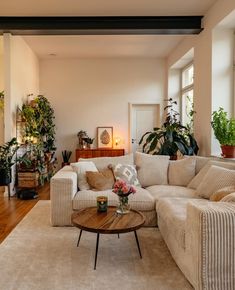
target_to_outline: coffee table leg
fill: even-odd
[[[96,270],[97,257],[98,253],[99,241],[99,233],[97,233],[96,248],[95,259],[94,270]]]
[[[118,233],[118,238],[119,240],[120,236]]]
[[[139,254],[141,259],[142,259],[142,256],[139,243],[137,233],[138,232],[134,231],[135,236],[137,245],[138,247]]]
[[[82,230],[80,230],[79,236],[77,244],[77,248],[79,245],[82,233]]]

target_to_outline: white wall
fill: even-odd
[[[25,42],[22,37],[18,36],[12,36],[9,34],[4,34],[4,48],[5,82],[5,141],[9,140],[16,135],[16,127],[15,118],[16,114],[17,106],[21,106],[24,100],[26,100],[28,94],[32,93],[37,94],[39,93],[39,64],[38,59],[34,53],[31,49]]]
[[[4,136],[5,142],[16,136],[16,114],[17,106],[21,106],[23,102],[26,98],[29,93],[39,94],[39,63],[37,57],[25,42],[20,36],[12,36],[9,34],[4,34],[3,38],[4,48],[4,79],[5,101],[4,115],[5,125],[5,129]],[[13,177],[11,187],[11,194],[14,195],[14,174],[11,176]]]
[[[200,155],[210,155],[213,153],[212,144],[213,136],[210,122],[211,120],[212,107],[213,81],[212,74],[213,76],[213,61],[212,57],[213,45],[213,29],[227,16],[235,10],[235,4],[234,0],[218,0],[210,9],[204,18],[204,30],[199,35],[185,38],[172,52],[169,56],[167,62],[167,69],[169,70],[171,66],[175,63],[188,51],[192,48],[194,48],[194,65],[195,69],[194,86],[194,107],[196,111],[194,128],[195,136],[199,144],[200,150]],[[221,63],[223,60],[222,54],[220,57]],[[231,84],[228,85],[231,89]]]
[[[91,137],[96,137],[96,130],[97,126],[114,126],[114,136],[120,136],[124,141],[123,147],[127,150],[129,146],[128,133],[128,103],[160,103],[162,109],[164,96],[165,66],[164,60],[146,59],[97,59],[72,59],[44,60],[40,61],[40,93],[44,94],[50,100],[55,111],[57,132],[57,155],[60,159],[61,150],[65,149],[74,151],[77,146],[77,139],[76,135],[79,130],[86,130]]]

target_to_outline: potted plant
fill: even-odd
[[[224,110],[224,109],[220,107],[218,111],[214,111],[212,114],[212,120],[211,124],[216,138],[219,142],[221,147],[222,152],[222,156],[225,158],[235,158],[235,118],[228,118],[228,114]]]
[[[178,151],[185,155],[192,155],[197,154],[199,149],[196,141],[192,134],[189,128],[182,125],[178,119],[179,113],[174,109],[174,105],[178,103],[171,98],[168,100],[168,105],[164,109],[164,111],[168,110],[167,111],[165,122],[163,124],[160,128],[154,128],[152,132],[146,132],[142,137],[139,144],[145,143],[143,145],[143,152],[148,154],[159,155],[169,155],[171,159],[176,159]]]
[[[73,151],[69,151],[65,150],[63,151],[62,152],[62,159],[63,157],[62,167],[66,166],[64,165],[68,165],[71,163],[69,162],[72,152]]]
[[[11,183],[11,168],[16,162],[16,160],[14,160],[14,156],[18,148],[18,144],[16,140],[16,138],[12,138],[12,140],[8,142],[1,146],[0,147],[0,186],[5,186]]]

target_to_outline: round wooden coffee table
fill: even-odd
[[[141,259],[142,256],[138,239],[137,233],[136,231],[141,228],[145,221],[145,218],[141,212],[135,210],[131,210],[128,214],[121,215],[116,213],[116,207],[108,207],[107,212],[97,212],[97,207],[88,207],[90,208],[83,209],[77,212],[72,214],[72,224],[80,229],[77,245],[78,247],[80,241],[83,229],[85,231],[92,232],[97,234],[96,245],[95,261],[94,265],[94,269],[96,269],[97,258],[99,243],[99,238],[100,234],[118,234],[118,238],[120,233],[134,232],[137,245],[140,257]]]

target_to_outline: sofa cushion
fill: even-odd
[[[107,168],[108,169],[99,170],[101,171],[97,172],[87,171],[86,174],[87,181],[91,189],[96,190],[103,190],[112,189],[115,181],[114,176],[112,170]]]
[[[186,187],[167,185],[154,185],[156,186],[151,186],[146,188],[158,203],[158,201],[161,198],[170,197],[193,198],[198,198],[198,197],[195,192],[197,192],[193,189],[191,189]]]
[[[189,182],[190,182],[195,175],[195,171],[196,161],[195,157],[189,157],[181,160],[171,161],[169,162],[168,177],[168,182],[170,185],[187,186]]]
[[[77,192],[73,200],[73,208],[74,210],[78,210],[84,208],[94,206],[96,206],[96,198],[101,195],[103,196],[107,196],[108,198],[108,205],[111,206],[117,206],[118,202],[118,196],[110,190],[101,191],[97,191],[86,190]],[[130,194],[129,197],[129,202],[132,209],[143,211],[150,211],[155,209],[155,203],[154,199],[150,193],[146,190],[142,188],[138,187],[136,187],[136,193],[134,194]]]
[[[227,187],[223,187],[223,188],[218,190],[211,195],[210,198],[211,201],[219,201],[221,200],[226,196],[230,194],[235,192],[235,186],[229,186]]]
[[[116,157],[102,157],[83,159],[85,158],[80,158],[79,161],[89,161],[87,160],[94,162],[94,163],[99,171],[100,170],[107,168],[110,164],[117,165],[118,163],[125,164],[129,164],[133,165],[134,163],[134,159],[133,154],[129,154],[129,155],[120,156]]]
[[[80,162],[80,161],[75,163],[71,163],[71,166],[74,172],[76,172],[78,177],[78,186],[80,190],[86,190],[90,189],[90,187],[87,181],[86,175],[86,171],[98,172],[98,171],[95,165],[92,161],[84,161]]]
[[[138,180],[137,176],[137,172],[135,166],[136,165],[128,165],[118,164],[116,165],[112,165],[113,174],[114,174],[116,180],[120,179],[125,181],[128,184],[136,186],[140,186],[139,180]]]
[[[135,163],[137,167],[137,173],[140,184],[144,187],[145,187],[158,184],[166,184],[168,183],[167,178],[167,174],[169,162],[169,156],[151,155],[138,152],[136,152],[135,155]]]
[[[206,163],[206,164],[194,178],[192,179],[188,185],[188,187],[193,189],[197,189],[205,175],[208,171],[211,166],[213,165],[229,169],[235,170],[235,163],[230,162],[226,162],[220,161],[211,160]]]
[[[156,206],[157,213],[159,222],[160,220],[164,221],[164,226],[166,227],[169,234],[170,235],[174,237],[176,243],[178,243],[182,249],[185,249],[185,229],[187,212],[186,212],[188,201],[188,199],[180,198],[162,198],[164,199],[160,199]]]
[[[214,166],[211,166],[198,187],[196,191],[199,196],[203,198],[209,199],[212,194],[218,190],[224,188],[222,187],[235,186],[235,170],[231,170],[213,165]]]
[[[228,194],[230,195],[227,195],[221,199],[221,202],[235,202],[235,192],[232,193]]]

